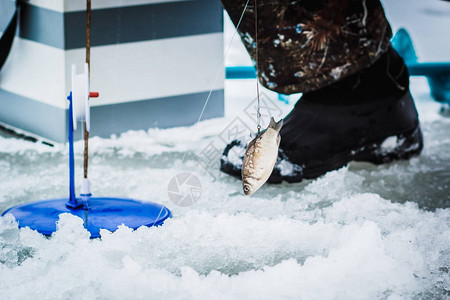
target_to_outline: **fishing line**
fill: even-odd
[[[250,0],[247,0],[235,29],[233,33],[232,37],[228,45],[224,55],[223,60],[218,69],[216,73],[215,79],[211,89],[210,90],[199,117],[193,128],[195,130],[194,131],[191,138],[191,142],[193,141],[197,128],[196,128],[202,117],[206,107],[210,99],[212,92],[213,91],[215,86],[218,79],[218,77],[225,63],[225,60],[231,47],[231,45],[234,39],[248,6]],[[185,151],[183,155],[182,162],[183,163],[184,163],[186,156],[186,155],[188,151]],[[163,206],[158,215],[158,219],[163,210]],[[151,226],[155,226],[154,222]]]
[[[193,127],[194,130],[191,138],[191,142],[193,141],[197,128],[197,126],[201,119],[203,115],[210,98],[218,79],[219,75],[222,70],[225,63],[225,60],[231,47],[231,45],[234,39],[248,6],[250,0],[247,0],[247,1],[244,7],[237,25],[234,31],[231,39],[224,54],[222,63],[220,65],[216,73],[215,79],[204,104],[199,117],[197,121]],[[188,150],[186,150],[183,155],[182,159],[182,163],[184,163]]]
[[[191,138],[191,142],[193,141],[197,128],[198,123],[200,122],[201,118],[203,115],[206,107],[210,99],[212,92],[213,91],[215,86],[218,79],[218,77],[225,63],[225,60],[231,47],[231,45],[234,39],[248,6],[250,0],[247,0],[240,17],[238,22],[236,26],[231,39],[224,54],[222,63],[220,65],[216,73],[215,79],[211,89],[210,90],[199,117],[197,121],[193,127],[194,130]],[[182,162],[183,163],[184,163],[186,156],[186,155],[188,151],[185,151],[183,155]],[[162,207],[158,215],[158,219],[160,214],[162,213],[163,207]],[[151,226],[155,226],[154,222]]]
[[[259,80],[260,79],[256,78],[257,102],[257,112],[256,116],[257,122],[257,132],[258,136],[260,134],[261,126],[260,102],[259,81]],[[258,56],[258,24],[257,9],[258,11],[257,4],[257,0],[255,0],[255,48],[256,54],[255,52],[256,68],[257,71],[258,67],[258,63],[259,65]],[[257,78],[258,76],[258,74],[257,73]]]

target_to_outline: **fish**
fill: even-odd
[[[272,117],[266,130],[262,131],[249,143],[244,155],[243,160],[241,174],[244,194],[249,196],[256,192],[268,179],[272,172],[278,157],[278,150],[281,139],[279,132],[283,124],[283,119],[276,123],[273,117]]]

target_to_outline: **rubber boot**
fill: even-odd
[[[376,164],[386,163],[400,159],[407,159],[420,153],[423,147],[423,139],[415,106],[409,90],[409,75],[402,59],[391,47],[385,54],[370,67],[325,88],[303,95],[292,110],[284,119],[284,125],[280,132],[281,138],[278,160],[268,182],[279,183],[285,180],[289,182],[298,182],[305,178],[310,179],[319,177],[329,171],[338,169],[352,161],[364,161]],[[221,171],[237,177],[241,176],[242,157],[230,157],[244,151],[229,151],[234,147],[240,147],[245,149],[247,145],[235,139],[225,148],[221,160]]]

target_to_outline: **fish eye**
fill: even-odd
[[[244,191],[248,192],[249,191],[249,187],[247,186],[248,185],[244,186]]]

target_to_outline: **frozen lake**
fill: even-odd
[[[172,299],[187,298],[309,298],[324,299],[413,298],[442,298],[449,293],[450,237],[450,151],[450,119],[438,115],[439,106],[429,98],[424,80],[414,80],[412,87],[421,118],[426,143],[422,155],[413,159],[380,166],[356,163],[315,180],[295,184],[267,185],[250,198],[242,194],[240,181],[219,173],[213,165],[206,172],[197,161],[200,154],[210,143],[221,145],[219,135],[234,118],[231,114],[224,119],[201,122],[197,127],[131,132],[112,139],[93,138],[90,143],[90,176],[94,195],[129,197],[162,203],[172,210],[174,217],[158,228],[142,228],[134,232],[127,228],[121,228],[115,233],[103,232],[101,240],[91,240],[80,219],[67,215],[62,216],[59,229],[53,237],[46,238],[28,229],[19,230],[11,216],[0,218],[0,293],[10,299],[24,298],[39,294],[45,298],[143,298],[168,296]],[[68,149],[65,145],[48,146],[10,138],[0,138],[0,211],[11,206],[36,200],[67,196]],[[202,186],[201,198],[193,206],[182,208],[169,201],[167,189],[170,178],[181,172],[191,172],[199,178]],[[255,81],[227,81],[227,99],[235,112],[239,106],[248,103],[253,96],[235,92],[242,89],[252,90]],[[78,167],[82,165],[82,143],[76,145]],[[290,106],[285,104],[272,100],[284,109]]]
[[[244,196],[240,181],[219,172],[217,163],[225,142],[232,134],[236,124],[256,130],[251,115],[256,91],[254,80],[227,81],[225,86],[226,96],[226,118],[203,121],[196,126],[161,130],[135,131],[107,139],[93,138],[89,141],[90,157],[89,175],[94,196],[128,197],[161,203],[171,209],[174,217],[158,228],[141,228],[135,231],[122,227],[114,233],[103,231],[101,239],[91,240],[80,219],[69,215],[61,215],[59,229],[50,239],[28,229],[19,229],[11,216],[0,217],[0,296],[5,299],[39,298],[44,299],[207,299],[281,299],[444,299],[450,297],[450,118],[439,114],[440,105],[431,100],[425,78],[412,78],[411,90],[418,109],[426,144],[421,155],[412,159],[379,166],[363,163],[354,163],[316,179],[296,184],[266,185],[251,197]],[[0,213],[14,205],[33,201],[68,196],[68,145],[49,146],[13,138],[0,136]],[[170,201],[167,190],[170,180],[182,171],[196,175],[201,183],[201,196],[192,206],[181,207]],[[291,109],[299,96],[290,96],[288,105],[279,101],[276,94],[264,91],[264,99],[276,114],[283,115]],[[82,173],[82,142],[75,145],[78,180]],[[236,46],[231,53],[231,62],[246,63]]]

